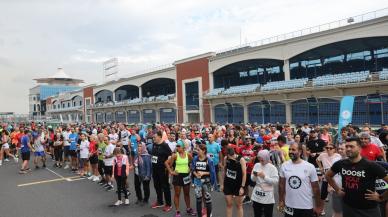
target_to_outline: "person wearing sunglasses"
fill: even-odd
[[[180,197],[180,193],[182,189],[183,189],[186,206],[186,210],[187,214],[195,216],[196,214],[191,207],[190,202],[190,186],[191,180],[190,169],[189,165],[190,165],[193,158],[191,154],[186,152],[185,150],[183,141],[178,141],[175,147],[176,148],[176,152],[172,154],[172,155],[165,163],[166,168],[173,177],[172,183],[174,187],[174,203],[176,210],[176,217],[180,217],[181,215],[179,207]],[[175,168],[172,166],[175,165]]]
[[[331,142],[324,147],[325,151],[326,152],[321,153],[316,160],[317,164],[324,175],[331,167],[334,163],[342,158],[340,154],[336,153],[335,147]],[[328,196],[328,183],[324,177],[323,176],[321,187],[321,196],[322,204],[324,204],[323,200],[326,200]],[[321,215],[325,215],[324,208],[322,207],[323,209]]]

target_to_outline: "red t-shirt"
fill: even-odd
[[[252,145],[250,146],[242,146],[240,147],[241,155],[246,160],[247,166],[247,173],[250,175],[253,169],[254,165],[251,161],[256,155],[256,153],[253,149],[254,146]]]
[[[93,156],[96,155],[97,155],[96,142],[95,141],[91,141],[89,145],[89,151]]]
[[[380,150],[377,146],[378,145],[372,144],[368,144],[367,146],[363,147],[362,146],[361,152],[361,156],[367,159],[372,161],[376,161],[378,157],[382,156],[382,154]]]

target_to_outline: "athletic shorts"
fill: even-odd
[[[113,166],[104,166],[104,171],[105,175],[112,176],[113,168]]]
[[[68,152],[68,156],[75,158],[77,158],[77,151],[75,150],[69,150]]]
[[[21,154],[23,162],[24,161],[29,161],[30,159],[30,152],[29,151],[27,152],[22,152]]]
[[[130,156],[131,153],[130,152],[129,146],[127,145],[123,145],[124,151],[125,149],[125,154],[129,156]]]
[[[2,145],[2,148],[5,149],[9,149],[9,145],[10,144],[6,143]]]
[[[97,164],[98,162],[98,156],[96,155],[94,155],[90,157],[89,160],[91,164]]]
[[[224,195],[227,195],[240,196],[240,193],[239,193],[241,186],[224,186],[224,190],[223,191]]]
[[[190,173],[181,173],[176,176],[173,176],[172,184],[175,186],[185,186],[190,184],[191,182],[191,177]]]
[[[45,152],[43,151],[39,152],[34,152],[34,156],[37,157],[44,157],[45,156]]]
[[[11,144],[10,147],[11,149],[15,149],[16,148],[16,144]]]
[[[66,158],[70,156],[70,153],[69,152],[70,146],[64,146],[64,150],[63,148],[64,152],[64,157]]]

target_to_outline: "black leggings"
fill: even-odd
[[[99,173],[103,178],[104,174],[104,164],[103,160],[98,160],[98,171]]]
[[[321,199],[324,200],[327,198],[328,194],[328,182],[326,181],[322,181],[321,188]]]
[[[273,215],[273,210],[274,204],[264,204],[258,203],[253,201],[253,203],[254,217],[262,217],[263,212],[264,213],[264,217],[272,217]]]
[[[117,188],[118,200],[121,200],[121,193],[125,193],[124,194],[125,199],[128,199],[128,194],[126,188],[125,189],[126,181],[127,177],[125,176],[115,176],[115,179],[117,184]]]
[[[154,167],[153,168],[153,175],[152,173],[154,186],[157,196],[157,201],[159,204],[163,204],[163,195],[164,193],[164,197],[166,204],[166,205],[171,206],[171,193],[169,184],[168,179],[168,175],[165,169],[166,168]]]
[[[148,202],[150,195],[150,180],[141,180],[139,176],[135,174],[134,176],[134,180],[136,195],[138,200],[141,201]],[[141,185],[143,185],[144,197],[143,196],[141,189]]]
[[[55,161],[60,162],[64,161],[63,160],[63,149],[61,148],[54,148],[54,151]]]

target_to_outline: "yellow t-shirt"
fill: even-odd
[[[282,151],[284,155],[285,161],[286,161],[290,160],[289,153],[289,145],[283,145],[281,148]]]

